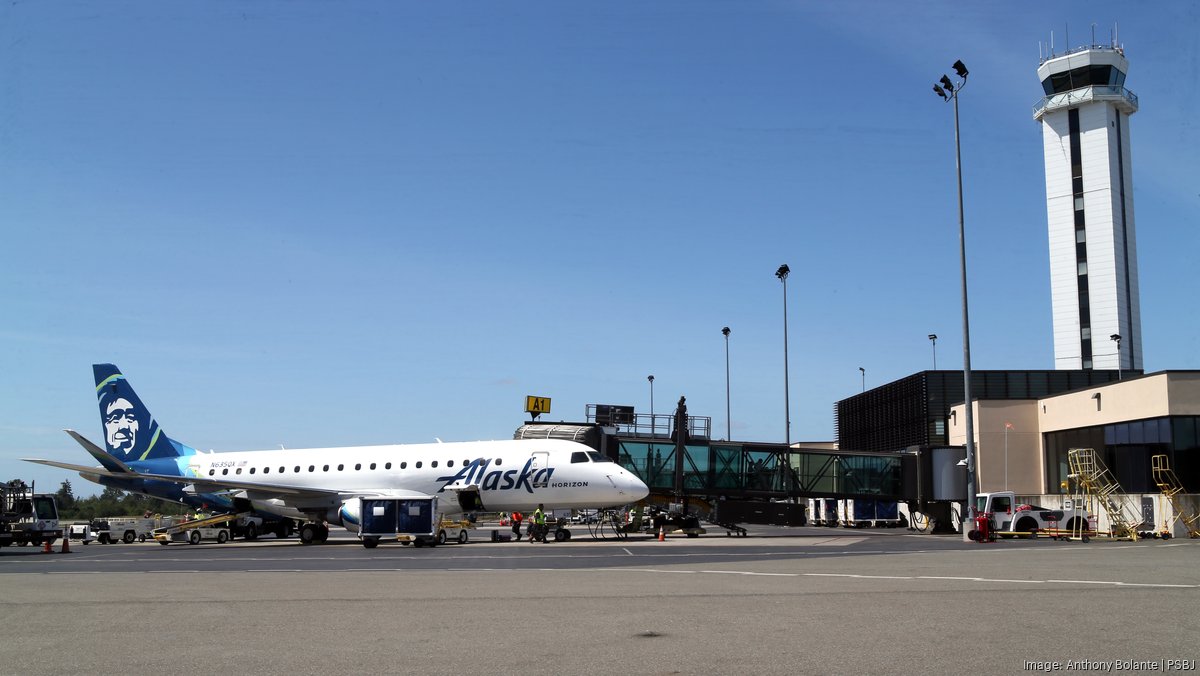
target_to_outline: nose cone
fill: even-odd
[[[647,497],[650,491],[647,485],[632,473],[626,472],[629,485],[628,492],[632,502],[637,502]]]

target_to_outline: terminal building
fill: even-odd
[[[1195,495],[1200,492],[1200,371],[1172,370],[1144,375],[1134,215],[1129,119],[1138,109],[1138,98],[1124,86],[1129,65],[1122,48],[1115,45],[1093,45],[1043,57],[1037,71],[1044,95],[1034,106],[1033,116],[1041,125],[1044,149],[1055,371],[973,371],[971,385],[978,492],[1012,490],[1020,500],[1058,508],[1071,488],[1070,449],[1093,449],[1127,497],[1139,508],[1147,531],[1175,521],[1175,507],[1164,497],[1155,466],[1169,466],[1188,495],[1183,508],[1196,513]],[[886,452],[917,445],[966,445],[962,371],[924,371],[836,403],[838,447]]]
[[[1053,370],[973,370],[970,402],[965,402],[962,370],[922,371],[834,403],[836,441],[826,444],[780,444],[711,440],[709,417],[637,415],[630,407],[591,406],[583,425],[528,425],[517,436],[564,436],[589,443],[642,478],[661,502],[694,499],[700,511],[738,502],[753,504],[802,503],[821,509],[826,500],[899,502],[910,512],[940,510],[938,519],[961,520],[946,505],[965,500],[965,471],[966,405],[972,406],[978,492],[1013,491],[1018,502],[1063,508],[1073,491],[1069,451],[1089,448],[1120,487],[1123,503],[1137,512],[1146,531],[1170,527],[1174,535],[1185,534],[1178,515],[1196,514],[1200,482],[1200,371],[1180,369],[1144,374],[1132,191],[1129,118],[1138,108],[1137,97],[1124,86],[1129,66],[1120,46],[1092,45],[1043,58],[1037,70],[1044,95],[1034,107],[1034,119],[1041,123],[1044,144],[1054,351]],[[1155,467],[1169,465],[1182,489],[1173,500],[1163,493]],[[939,492],[937,473],[962,476],[961,488]],[[780,513],[774,523],[798,524],[793,513]],[[1092,528],[1106,528],[1104,514]]]

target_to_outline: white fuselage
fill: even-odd
[[[439,497],[439,511],[445,514],[462,513],[456,491],[477,492],[484,511],[532,511],[539,503],[550,509],[611,507],[636,502],[649,494],[646,485],[630,472],[583,445],[571,441],[542,439],[497,441],[204,453],[179,458],[181,473],[186,476],[276,487],[339,492],[343,497],[256,498],[253,488],[243,492],[259,509],[291,517],[322,515],[328,522],[353,526],[355,497],[374,495],[427,495]]]

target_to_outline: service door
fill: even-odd
[[[539,476],[540,471],[548,467],[549,452],[533,452],[531,465],[532,487],[537,488],[544,488],[548,486],[548,478],[544,473]]]

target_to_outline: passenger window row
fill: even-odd
[[[447,468],[452,468],[456,465],[454,460],[449,460],[444,462]],[[399,462],[399,469],[403,470],[408,468],[408,461]],[[383,470],[392,470],[393,462],[388,462],[383,465]],[[288,469],[284,466],[279,466],[277,474],[285,474]],[[261,474],[271,474],[271,467],[262,467]],[[413,464],[415,469],[423,468],[423,461],[417,461]],[[302,466],[298,465],[293,467],[293,473],[302,473]],[[355,471],[361,471],[363,467],[362,463],[357,463],[353,466]],[[345,471],[346,464],[337,464],[336,471]],[[316,465],[309,465],[306,472],[316,472]],[[220,471],[223,476],[230,474],[230,468],[224,468]],[[330,472],[331,466],[327,464],[322,466],[321,471]],[[498,466],[502,465],[502,460],[497,459],[489,466]],[[437,468],[440,462],[435,460],[430,463],[430,468]],[[252,475],[257,473],[258,468],[250,467],[248,473]],[[377,470],[377,463],[370,463],[368,470]],[[211,477],[216,475],[216,468],[210,468],[208,473]],[[234,475],[241,475],[244,468],[235,468]],[[470,460],[463,460],[462,464],[463,468],[470,464]]]

